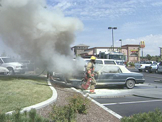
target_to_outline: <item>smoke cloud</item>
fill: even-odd
[[[83,26],[82,22],[79,19],[70,17],[65,17],[63,13],[59,10],[49,10],[46,6],[46,0],[1,0],[0,13],[0,36],[5,44],[14,50],[18,54],[23,58],[30,59],[34,61],[47,69],[47,70],[60,72],[63,73],[72,72],[75,66],[83,67],[83,63],[80,62],[81,65],[74,64],[72,50],[71,52],[70,45],[75,41],[75,32],[82,30]]]

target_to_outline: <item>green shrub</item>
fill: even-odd
[[[51,117],[52,121],[57,122],[76,122],[76,115],[77,113],[82,114],[86,114],[87,112],[89,100],[81,95],[75,95],[69,98],[68,99],[69,104],[64,106],[58,106],[54,105],[52,110],[50,114],[50,119]]]
[[[4,113],[0,113],[0,120],[1,122],[5,122],[6,117]]]
[[[162,112],[158,109],[157,109],[153,112],[143,113],[135,114],[129,117],[123,117],[121,120],[121,122],[161,122],[162,120]]]
[[[57,122],[75,122],[75,120],[76,114],[74,110],[70,105],[62,106],[56,106],[54,105],[51,113],[50,114],[50,119],[51,117],[52,121]]]
[[[26,112],[26,111],[22,113],[20,113],[20,109],[18,109],[11,115],[7,115],[3,113],[0,113],[0,122],[49,122],[49,120],[40,116],[37,114],[36,115],[36,110],[34,109],[30,110],[32,111]]]
[[[125,63],[126,67],[128,67],[128,62]]]
[[[89,101],[86,97],[84,97],[81,95],[76,95],[72,96],[69,100],[70,103],[72,107],[73,105],[73,109],[76,110],[74,111],[80,114],[86,114],[87,112]]]
[[[129,62],[129,66],[133,66],[131,67],[135,66],[133,62]]]

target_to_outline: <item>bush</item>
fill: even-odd
[[[30,110],[32,111],[26,112],[26,111],[22,113],[20,113],[20,109],[18,109],[11,115],[7,115],[3,113],[0,113],[0,122],[49,122],[49,120],[42,117],[36,114],[36,110],[34,109]]]
[[[69,103],[68,105],[62,106],[58,106],[54,105],[51,113],[50,114],[50,118],[53,120],[51,121],[58,122],[75,122],[76,120],[75,121],[76,115],[77,113],[82,114],[86,114],[87,112],[89,100],[81,95],[75,95],[73,96],[68,99]]]
[[[129,117],[123,117],[121,120],[121,122],[161,122],[162,120],[162,112],[158,109],[157,109],[153,112],[143,113],[135,114]]]
[[[129,66],[133,66],[131,67],[135,66],[133,62],[129,62]]]
[[[76,113],[74,111],[70,105],[64,106],[56,106],[54,105],[51,113],[50,114],[50,119],[51,117],[52,121],[57,122],[75,122]]]
[[[80,114],[86,114],[87,112],[89,101],[86,97],[84,97],[81,95],[76,95],[72,96],[69,100],[70,103],[72,107],[73,105],[73,109],[76,110],[74,111]]]

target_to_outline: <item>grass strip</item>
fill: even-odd
[[[45,80],[41,80],[40,78],[29,79],[25,78],[26,79],[21,78],[9,77],[10,78],[4,77],[0,78],[0,112],[5,112],[12,111],[18,108],[22,108],[30,106],[44,101],[48,99],[52,96],[52,92],[47,83]]]

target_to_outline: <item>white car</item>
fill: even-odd
[[[157,62],[153,61],[140,61],[142,62],[135,63],[135,68],[139,70],[139,72],[144,71],[145,71],[145,67],[150,66],[152,65],[150,64],[157,64]]]
[[[96,59],[95,62],[97,64],[110,65],[117,65],[117,64],[114,60],[110,59]],[[84,59],[86,62],[87,63],[92,59]]]
[[[9,70],[7,68],[0,66],[0,75],[8,75],[9,74]]]
[[[11,75],[16,74],[24,74],[27,69],[27,67],[22,64],[18,62],[16,62],[12,59],[8,57],[0,57],[0,66],[7,68],[9,70],[9,74]]]

